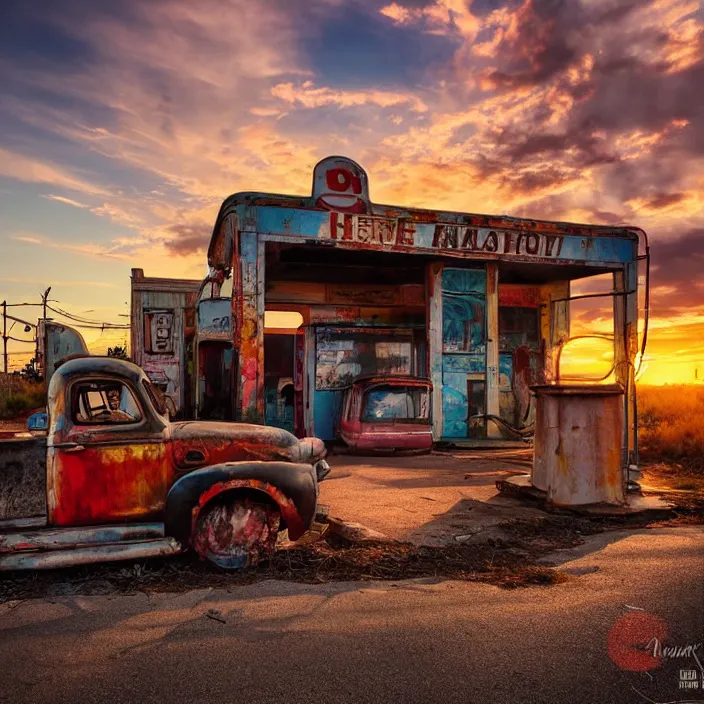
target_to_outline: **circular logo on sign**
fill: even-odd
[[[367,176],[363,169],[353,161],[342,157],[328,157],[317,164],[314,171],[313,188],[313,197],[318,206],[338,211],[360,213],[367,212],[369,199]]]

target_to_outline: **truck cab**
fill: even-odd
[[[298,439],[285,430],[252,424],[198,421],[172,422],[161,396],[140,367],[118,358],[84,357],[67,361],[54,372],[48,390],[46,434],[0,441],[0,570],[50,567],[181,552],[189,549],[223,567],[237,567],[257,561],[262,553],[273,549],[279,532],[287,528],[290,539],[296,540],[309,528],[315,516],[319,481],[329,472],[323,442],[314,438]]]

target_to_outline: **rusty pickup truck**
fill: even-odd
[[[291,541],[305,534],[315,517],[319,482],[329,473],[323,442],[313,437],[300,440],[282,429],[251,424],[197,421],[171,422],[162,398],[141,368],[127,361],[112,358],[86,357],[67,361],[53,374],[48,391],[46,431],[0,440],[0,570],[48,568],[179,553],[190,549],[223,568],[236,568],[255,563],[263,553],[273,550],[279,533],[286,528]]]

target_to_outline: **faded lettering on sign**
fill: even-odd
[[[415,235],[416,229],[414,224],[406,221],[338,213],[333,211],[330,215],[330,237],[335,240],[385,246],[415,246]]]
[[[489,255],[552,258],[561,257],[564,235],[483,228],[462,225],[418,223],[407,219],[373,216],[333,210],[329,214],[329,229],[324,230],[326,236],[337,242],[365,247],[400,249],[412,248],[423,250],[440,250],[446,252],[472,252]]]
[[[525,255],[545,257],[559,257],[562,247],[563,239],[562,235],[543,234],[527,232],[499,231],[463,226],[439,224],[435,226],[433,241],[433,247],[438,249],[470,251],[514,255]]]

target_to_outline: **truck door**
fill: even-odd
[[[68,389],[65,417],[67,428],[49,442],[48,475],[49,522],[53,525],[68,526],[139,521],[157,517],[163,508],[170,479],[171,466],[166,447],[166,425],[156,420],[151,409],[145,407],[132,387],[121,380],[92,378],[75,381]]]

